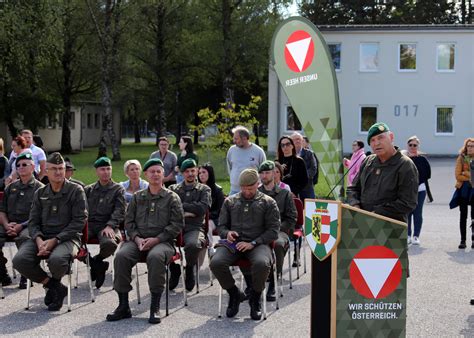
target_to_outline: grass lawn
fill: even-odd
[[[125,181],[127,178],[123,172],[123,166],[126,160],[133,159],[139,160],[142,165],[147,161],[151,153],[158,149],[153,142],[143,142],[139,144],[123,142],[120,149],[122,160],[113,163],[113,179],[117,182]],[[198,145],[195,150],[199,157],[199,163],[211,162],[215,170],[217,183],[223,187],[225,193],[229,193],[230,185],[226,165],[226,150],[220,150],[212,149],[203,145]],[[93,165],[97,156],[97,147],[85,148],[80,154],[68,155],[76,168],[76,171],[73,177],[87,184],[92,183],[96,181],[95,169]],[[319,183],[316,187],[316,196],[325,197],[330,190],[320,171]],[[171,149],[176,153],[178,149],[173,141]],[[266,138],[262,143],[265,150],[266,148]],[[271,155],[268,159],[275,159]],[[109,146],[109,153],[111,156],[111,151]]]

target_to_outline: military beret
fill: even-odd
[[[275,166],[274,162],[269,160],[265,160],[260,166],[259,169],[259,173],[261,173],[263,171],[270,171],[274,170]]]
[[[144,165],[144,169],[142,170],[146,171],[150,166],[158,165],[162,167],[164,167],[163,163],[160,159],[156,158],[151,158],[153,159],[149,159]]]
[[[246,169],[241,172],[241,173],[239,177],[239,185],[242,186],[250,186],[254,184],[258,181],[259,177],[258,172],[254,169]]]
[[[370,141],[372,137],[380,134],[386,132],[390,131],[388,125],[382,122],[378,122],[380,123],[376,123],[371,126],[368,131],[367,141],[370,145]]]
[[[53,164],[57,165],[65,163],[64,162],[64,160],[62,156],[59,152],[54,152],[48,156],[47,163]]]
[[[101,157],[94,162],[94,167],[97,168],[102,167],[111,166],[111,160],[107,157]]]
[[[16,164],[17,163],[22,160],[33,160],[33,158],[32,153],[28,152],[24,152],[17,156],[16,160]]]
[[[183,161],[180,168],[180,171],[183,172],[187,169],[189,168],[193,168],[197,166],[197,164],[195,160],[191,159],[187,159]]]

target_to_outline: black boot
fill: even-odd
[[[19,284],[19,289],[26,289],[27,287],[27,282],[28,282],[26,277],[22,275],[21,276]]]
[[[252,281],[252,277],[250,273],[244,273],[242,272],[246,283],[246,287],[244,291],[245,298],[244,299],[244,300],[248,300],[250,297],[252,289],[253,284]]]
[[[12,284],[12,281],[9,275],[8,274],[6,266],[7,260],[4,256],[2,251],[0,249],[0,282],[2,286],[7,286]]]
[[[230,318],[234,317],[237,313],[238,313],[240,304],[243,300],[245,297],[243,293],[234,285],[234,286],[226,291],[229,293],[229,302],[228,307],[226,311],[226,316]]]
[[[91,280],[94,281],[96,280],[97,272],[96,274],[97,268],[97,264],[95,258],[96,257],[92,257],[89,253],[89,264],[90,268]]]
[[[195,266],[193,265],[187,265],[185,271],[185,286],[187,291],[192,291],[195,285]]]
[[[266,300],[270,302],[276,301],[275,290],[275,282],[273,273],[270,273],[270,279],[267,290],[266,296]]]
[[[179,279],[181,275],[181,270],[179,265],[173,262],[169,265],[170,276],[169,285],[169,290],[174,290],[177,286],[179,282]]]
[[[465,249],[466,247],[466,242],[465,240],[461,240],[461,241],[458,247],[460,249]]]
[[[104,261],[99,257],[97,256],[93,259],[95,260],[96,268],[95,276],[96,280],[95,286],[98,289],[102,286],[105,280],[106,271],[108,270],[109,266],[109,262]]]
[[[151,293],[150,315],[148,322],[151,324],[157,324],[161,322],[160,313],[160,300],[162,293],[160,292],[158,293]]]
[[[45,286],[47,288],[50,295],[50,299],[48,299],[48,292],[45,298],[45,305],[48,301],[48,311],[58,311],[62,308],[64,299],[67,295],[68,291],[66,286],[62,284],[58,279],[50,278],[48,282]]]
[[[262,315],[261,308],[261,293],[258,293],[253,290],[251,296],[249,300],[250,310],[250,315],[253,320],[260,320]]]
[[[118,307],[115,309],[113,313],[107,315],[106,320],[109,321],[116,321],[127,318],[131,318],[132,316],[131,311],[129,305],[128,292],[124,293],[122,293],[116,292],[118,293],[119,303]]]

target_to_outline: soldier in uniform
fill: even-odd
[[[212,202],[211,197],[211,191],[208,186],[197,182],[197,165],[194,159],[187,159],[181,163],[180,171],[184,178],[184,182],[170,186],[170,189],[178,194],[181,200],[183,206],[185,219],[184,238],[184,246],[186,262],[185,279],[185,287],[189,292],[195,287],[195,267],[198,261],[199,254],[204,248],[207,234],[204,228],[205,216],[206,212],[210,207]],[[175,267],[171,268],[172,276],[170,279],[170,289],[174,289],[178,283],[181,269]]]
[[[278,207],[274,199],[258,191],[258,172],[254,169],[244,169],[239,177],[240,192],[227,198],[224,202],[219,218],[219,224],[218,231],[221,238],[228,240],[218,245],[215,253],[211,259],[210,267],[220,284],[229,294],[229,303],[226,313],[227,317],[233,317],[238,313],[240,303],[244,296],[236,285],[229,268],[234,263],[240,258],[250,259],[252,280],[252,290],[249,302],[251,310],[250,315],[252,319],[257,320],[261,319],[261,294],[265,287],[265,283],[270,272],[272,255],[269,244],[278,238],[278,232],[280,228],[280,219]]]
[[[393,145],[394,135],[385,123],[376,123],[369,128],[367,141],[372,148],[373,154],[367,157],[361,165],[359,173],[355,178],[352,185],[347,188],[347,193],[348,201],[350,205],[404,222],[407,222],[407,215],[416,208],[417,203],[418,185],[418,173],[416,167],[411,159],[403,154]]]
[[[50,311],[57,311],[62,307],[64,298],[67,294],[67,289],[61,282],[62,277],[68,272],[71,256],[76,255],[80,247],[81,236],[87,217],[87,204],[84,190],[79,185],[72,183],[65,179],[65,163],[60,153],[55,152],[48,157],[46,168],[49,184],[37,190],[33,198],[33,202],[28,223],[28,228],[31,239],[24,242],[13,259],[13,267],[23,275],[34,282],[43,284],[47,291],[44,301]],[[41,268],[40,263],[41,259],[46,259],[48,264],[51,277]]]
[[[96,287],[99,288],[103,285],[106,272],[110,264],[104,260],[113,254],[121,240],[121,236],[119,227],[123,222],[125,215],[125,206],[124,189],[120,184],[116,183],[112,180],[112,167],[110,159],[106,157],[101,157],[95,161],[94,165],[98,179],[96,183],[86,186],[84,190],[87,198],[89,215],[88,222],[88,239],[97,238],[100,244],[100,252],[95,256],[90,258],[91,274],[91,279],[96,282]]]
[[[21,153],[16,160],[16,169],[20,179],[6,187],[2,203],[0,203],[0,222],[3,226],[0,226],[0,250],[3,248],[4,244],[7,239],[14,239],[18,249],[22,243],[29,238],[27,225],[32,202],[35,191],[44,186],[43,184],[34,178],[34,161],[31,153]],[[6,259],[0,251],[0,280],[5,281],[10,281],[7,285],[11,284],[11,280],[7,273],[5,265]],[[22,275],[20,280],[19,289],[25,289],[27,285],[27,279]]]
[[[66,173],[65,175],[66,179],[67,179],[72,182],[81,185],[84,189],[85,185],[82,181],[73,178],[74,172],[76,169],[72,162],[71,161],[68,157],[65,157],[64,160],[65,160],[66,168]]]
[[[275,185],[274,180],[274,175],[275,165],[273,161],[266,161],[261,164],[259,170],[260,178],[262,185],[257,189],[261,192],[273,198],[277,203],[280,214],[281,225],[278,234],[278,238],[275,242],[274,250],[276,257],[277,273],[279,276],[282,272],[283,263],[286,253],[289,247],[289,234],[293,234],[297,218],[297,211],[292,197],[290,192]],[[268,301],[275,301],[275,286],[274,275],[270,272],[270,281],[266,297]]]
[[[128,232],[130,240],[124,243],[115,255],[114,264],[115,271],[114,288],[118,294],[119,304],[112,314],[107,315],[107,321],[115,321],[132,317],[127,294],[131,291],[131,277],[132,269],[137,263],[142,255],[146,255],[146,259],[148,271],[148,280],[151,296],[149,323],[156,324],[161,322],[159,312],[160,300],[165,284],[166,265],[175,253],[174,240],[184,228],[184,213],[179,196],[164,187],[163,183],[164,175],[163,163],[159,158],[148,159],[144,166],[145,177],[149,183],[149,187],[134,194],[126,212],[125,223],[125,228]]]

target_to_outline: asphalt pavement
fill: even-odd
[[[14,285],[4,288],[6,299],[0,299],[0,335],[25,336],[148,336],[171,337],[177,336],[190,337],[247,337],[251,336],[268,337],[309,337],[310,315],[310,298],[311,284],[309,271],[293,282],[293,289],[289,290],[287,263],[284,270],[284,295],[280,300],[280,310],[275,310],[275,303],[268,303],[268,320],[254,321],[249,318],[249,304],[243,303],[236,318],[217,318],[217,309],[219,289],[217,281],[210,287],[207,258],[201,271],[201,289],[199,295],[194,291],[189,294],[188,305],[184,308],[181,284],[170,296],[170,316],[162,318],[162,323],[158,325],[148,325],[149,295],[145,265],[139,264],[139,274],[142,303],[138,305],[135,289],[129,294],[133,318],[112,323],[106,322],[104,317],[117,306],[118,300],[113,290],[110,271],[101,290],[94,290],[96,301],[91,304],[84,264],[79,265],[79,287],[72,290],[72,311],[68,313],[65,305],[61,311],[54,313],[48,312],[43,302],[44,290],[39,284],[32,287],[30,310],[25,310],[26,291],[17,289],[18,277]],[[450,210],[448,206],[454,187],[454,159],[431,159],[432,179],[430,183],[435,202],[425,204],[423,229],[421,235],[421,245],[409,247],[410,269],[411,276],[408,281],[407,302],[407,337],[474,337],[474,307],[468,303],[474,295],[474,250],[470,248],[470,239],[466,250],[459,250],[458,209]],[[224,292],[223,311],[227,304],[227,296]],[[4,249],[5,255],[9,258],[9,249]],[[162,300],[162,315],[164,315],[164,300]],[[91,246],[93,252],[97,251],[97,247]]]

